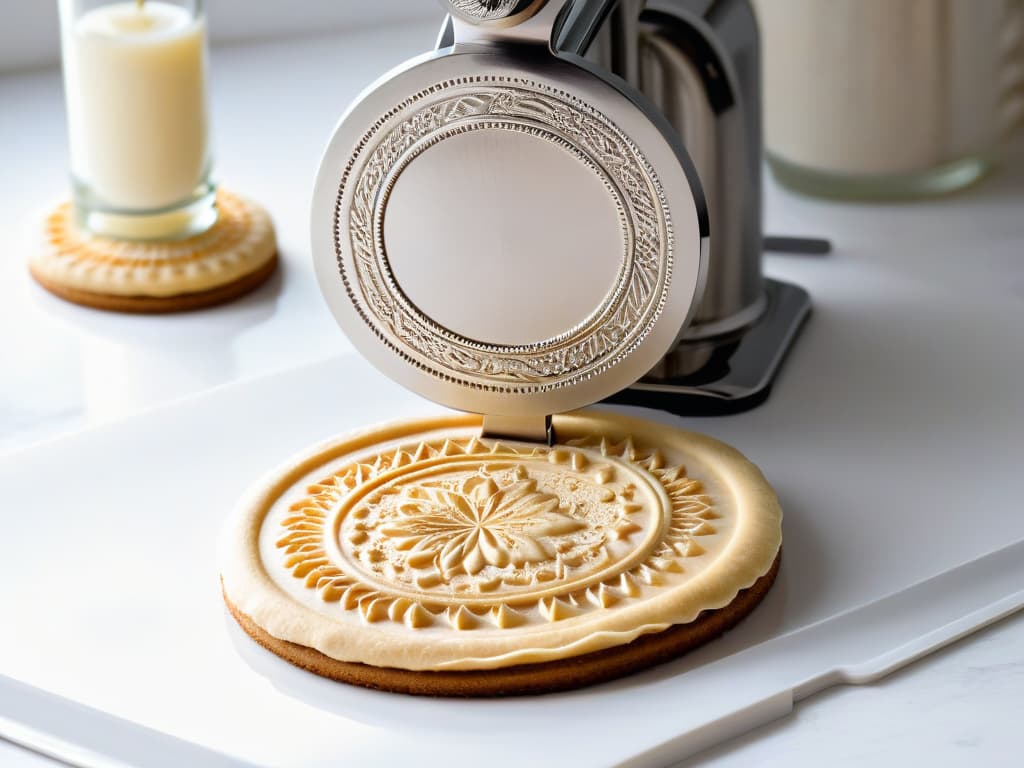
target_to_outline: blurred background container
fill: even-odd
[[[933,195],[961,188],[983,176],[998,157],[1000,141],[1020,118],[1024,84],[1024,1],[1015,0],[756,0],[763,38],[765,79],[766,147],[770,165],[781,182],[807,193],[832,196],[880,198]]]

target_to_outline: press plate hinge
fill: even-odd
[[[551,415],[539,416],[507,416],[487,414],[483,418],[482,437],[490,438],[542,443],[551,446],[554,442],[554,433]]]

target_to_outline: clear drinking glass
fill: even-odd
[[[880,198],[934,195],[960,188],[983,176],[996,157],[1015,90],[1020,87],[1024,2],[1016,0],[755,0],[764,42],[766,152],[774,173],[781,182],[808,193],[831,196]]]
[[[187,237],[205,231],[216,221],[215,186],[211,179],[207,28],[202,0],[59,0],[63,62],[73,194],[79,225],[97,234],[123,239],[156,240]]]

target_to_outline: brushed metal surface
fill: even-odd
[[[388,376],[428,398],[453,408],[526,419],[586,406],[638,380],[669,350],[697,305],[705,276],[707,223],[702,193],[679,141],[632,98],[630,89],[583,65],[554,56],[549,45],[537,46],[545,23],[548,41],[565,3],[551,2],[520,26],[494,31],[456,22],[454,47],[413,60],[365,93],[343,118],[324,155],[314,194],[312,226],[314,263],[326,301],[355,346]],[[488,142],[505,144],[501,151],[488,152]]]
[[[614,299],[613,292],[629,266],[631,241],[623,201],[610,178],[591,160],[555,135],[531,125],[494,125],[482,119],[475,130],[461,123],[460,132],[440,140],[412,158],[398,174],[387,199],[384,217],[384,248],[399,289],[420,311],[450,332],[486,344],[514,346],[542,344],[569,334],[590,320]],[[457,278],[452,281],[438,279],[439,272]]]
[[[621,4],[587,51],[588,58],[636,85],[677,131],[696,166],[711,214],[711,255],[706,286],[700,307],[683,338],[706,340],[749,326],[761,316],[767,303],[761,265],[761,133],[760,58],[758,27],[748,0],[723,0],[712,4],[704,0],[632,0]]]
[[[761,183],[761,84],[758,28],[749,0],[630,0],[618,3],[613,14],[601,24],[600,0],[582,4],[584,9],[593,9],[575,36],[564,35],[559,44],[636,85],[682,139],[696,167],[709,205],[712,245],[707,280],[701,304],[690,325],[681,332],[679,342],[642,380],[609,400],[658,407],[685,415],[730,413],[754,407],[767,397],[776,374],[810,309],[809,295],[798,287],[765,279],[762,274]]]

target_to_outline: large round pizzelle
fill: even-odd
[[[642,643],[631,648],[651,646],[650,664],[725,630],[752,608],[770,585],[781,544],[781,513],[775,496],[758,469],[733,449],[711,438],[607,412],[555,416],[556,446],[481,439],[479,416],[450,416],[388,425],[332,441],[278,470],[240,506],[225,536],[222,576],[225,597],[244,628],[277,653],[322,673],[365,684],[423,692],[459,692],[440,686],[389,684],[378,668],[419,672],[496,671],[563,661],[627,646],[640,637],[694,623],[687,642]],[[335,674],[310,659],[368,666],[368,677]],[[297,656],[293,647],[309,648],[313,655]]]

